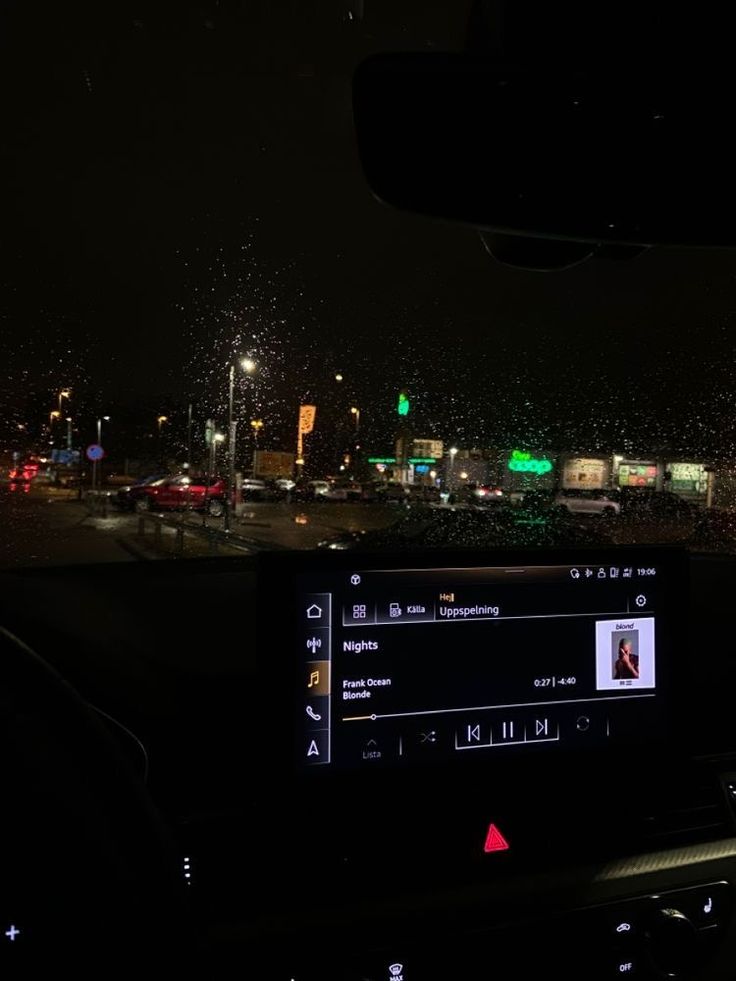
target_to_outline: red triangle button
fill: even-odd
[[[510,846],[508,842],[494,823],[491,823],[489,826],[484,846],[484,852],[489,853],[508,850]]]

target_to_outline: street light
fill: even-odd
[[[228,432],[228,454],[229,458],[228,473],[224,519],[224,527],[226,531],[230,530],[232,499],[235,481],[236,424],[234,415],[235,363],[231,363],[229,369]],[[251,375],[256,371],[257,365],[251,357],[245,357],[240,360],[240,366],[245,373]],[[217,441],[217,433],[214,437]]]
[[[162,429],[163,424],[167,423],[169,421],[167,415],[160,415],[157,417],[158,431],[160,437]]]
[[[62,413],[58,410],[53,410],[49,413],[50,425],[51,425],[55,419],[60,419]]]
[[[335,381],[339,383],[343,381],[343,377],[345,377],[339,372],[335,374]]]
[[[355,416],[355,428],[356,436],[359,431],[360,423],[360,409],[354,406],[350,407],[350,413]]]
[[[216,469],[216,456],[217,446],[225,441],[225,434],[220,432],[213,432],[209,444],[209,449],[208,466],[205,491],[205,507],[202,516],[202,523],[204,527],[207,523],[207,519],[209,508],[209,497],[212,486],[214,482]],[[212,424],[214,427],[214,420]],[[225,513],[227,516],[227,509]]]
[[[256,474],[256,457],[258,450],[258,439],[260,432],[264,425],[264,424],[262,419],[253,419],[250,423],[253,430],[254,440],[254,448],[252,470],[253,477],[255,478]]]
[[[65,388],[60,390],[58,398],[58,405],[59,415],[61,415],[62,409],[62,399],[66,398],[68,400],[71,396],[71,389]]]
[[[458,452],[458,448],[453,446],[449,449],[450,461],[450,469],[448,485],[451,490],[454,482],[454,470],[455,458]]]
[[[108,415],[97,418],[97,437],[96,441],[97,445],[101,446],[102,434],[102,421],[109,422],[111,417]],[[92,489],[96,491],[98,482],[98,460],[92,460]]]

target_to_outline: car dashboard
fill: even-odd
[[[135,565],[22,571],[4,575],[3,622],[47,660],[101,713],[141,774],[176,843],[191,926],[191,963],[216,972],[238,962],[244,974],[272,978],[392,981],[499,976],[514,978],[550,970],[574,977],[733,977],[736,960],[733,890],[736,883],[736,740],[731,703],[736,671],[728,622],[728,598],[736,567],[728,556],[693,556],[667,549],[581,549],[574,551],[386,555],[307,553]]]

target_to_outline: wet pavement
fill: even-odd
[[[176,529],[167,525],[184,524],[183,555],[191,557],[212,554],[212,544],[200,534],[203,527],[223,531],[225,521],[195,514],[167,513],[168,523],[155,535],[153,520],[144,522],[142,536],[139,515],[118,512],[112,504],[94,514],[87,503],[78,500],[76,492],[39,486],[14,485],[0,484],[0,568],[29,566],[128,561],[165,557],[176,554]],[[386,526],[398,518],[398,508],[384,505],[333,503],[298,505],[281,502],[251,502],[232,521],[232,536],[251,541],[255,549],[274,547],[294,549],[312,549],[322,540],[344,531],[369,530]],[[218,554],[243,554],[241,550],[218,545]]]

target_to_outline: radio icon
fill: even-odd
[[[322,646],[322,640],[319,638],[313,636],[306,641],[306,645],[307,649],[314,653]]]

